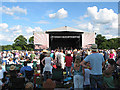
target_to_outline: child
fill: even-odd
[[[75,62],[71,69],[71,74],[74,69],[74,74],[73,78],[74,82],[73,80],[74,84],[74,88],[83,88],[84,76],[83,78],[84,74],[84,70],[80,64],[79,62],[78,64],[79,60],[75,60]]]
[[[115,65],[113,63],[109,62],[109,64],[106,70],[103,71],[103,77],[104,75],[103,79],[104,87],[107,88],[115,88],[114,81],[114,79],[112,75],[114,70],[115,70]],[[111,59],[110,61],[112,61]],[[114,61],[114,60],[113,59],[113,61]]]
[[[85,89],[89,89],[90,87],[90,73],[91,73],[90,69],[91,71],[90,62],[86,62],[86,66],[89,66],[86,68],[84,68],[85,73],[84,78],[84,87]]]

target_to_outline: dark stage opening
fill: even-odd
[[[52,49],[61,48],[59,49],[70,48],[68,49],[72,48],[75,49],[75,48],[79,49],[80,47],[80,38],[53,38],[51,41],[51,47]]]

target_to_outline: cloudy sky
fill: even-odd
[[[107,37],[105,38],[113,38],[118,36],[118,2],[54,2],[54,0],[51,0],[51,2],[17,2],[17,0],[8,0],[10,1],[8,2],[2,2],[2,3],[0,7],[0,15],[1,13],[0,20],[0,44],[3,45],[12,44],[16,37],[22,34],[23,35],[28,39],[29,37],[33,35],[33,31],[45,31],[49,29],[52,29],[60,27],[67,26],[75,28],[88,32],[96,32],[97,34],[101,34],[105,36]]]

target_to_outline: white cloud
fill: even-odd
[[[4,13],[9,15],[13,15],[17,13],[18,14],[22,14],[20,13],[27,15],[27,9],[20,8],[19,6],[14,7],[14,6],[11,8],[5,7],[7,6],[2,6],[1,8],[0,6],[0,11]]]
[[[35,27],[34,29],[30,27],[29,26],[26,30],[27,33],[33,33],[33,31],[38,31],[39,32],[43,30],[39,27]]]
[[[44,31],[39,27],[35,27],[35,31],[39,31],[37,32]]]
[[[22,33],[22,26],[21,25],[17,25],[9,29],[13,31],[13,33]]]
[[[27,33],[31,33],[36,30],[34,29],[33,29],[30,27],[29,26],[26,30]]]
[[[1,34],[0,35],[0,40],[5,40],[5,35]]]
[[[8,28],[7,30],[6,28],[5,32],[9,32]]]
[[[88,30],[91,31],[93,30],[93,26],[89,21],[88,26]]]
[[[110,9],[105,8],[97,10],[99,9],[95,6],[91,7],[88,7],[87,10],[87,16],[86,14],[84,16],[80,18],[80,20],[82,20],[82,21],[83,22],[77,21],[76,22],[77,26],[78,24],[78,28],[83,29],[85,31],[93,31],[97,33],[97,34],[101,34],[105,36],[106,36],[107,39],[112,38],[113,38],[117,37],[118,33],[118,14],[113,11],[114,10]],[[87,23],[83,20],[82,19],[86,18],[87,17],[88,14],[88,18],[90,18],[89,24],[88,21]],[[86,17],[85,16],[86,15]]]
[[[24,17],[14,16],[13,19],[18,20],[24,20],[28,21],[29,19]]]
[[[113,23],[112,22],[118,19],[118,15],[111,9],[103,8],[105,9],[99,9],[99,12],[98,9],[96,6],[92,6],[94,7],[89,7],[87,8],[88,16],[92,18],[91,19],[96,23],[103,24]]]
[[[86,23],[79,23],[77,27],[80,29],[83,29],[81,30],[92,32],[94,27],[93,26],[90,22]]]
[[[9,42],[13,42],[14,41],[12,37],[7,35],[0,34],[0,40],[8,41]]]
[[[44,20],[39,20],[41,21],[35,22],[33,23],[44,24],[49,24],[49,22]]]
[[[97,14],[98,8],[95,6],[91,7],[88,7],[87,10],[89,16],[93,18],[97,18],[96,17],[98,13]]]
[[[86,13],[84,16],[80,16],[80,20],[84,20],[83,19],[88,17],[88,15]]]
[[[110,27],[113,29],[118,29],[118,20],[116,20],[113,22],[112,23]]]
[[[68,16],[68,12],[65,10],[63,9],[65,8],[63,8],[59,9],[56,13],[50,14],[49,13],[49,18],[57,18],[62,19],[67,17]]]
[[[8,24],[6,23],[1,23],[0,26],[0,31],[8,28]]]

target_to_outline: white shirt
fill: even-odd
[[[45,57],[45,66],[46,64],[51,65],[51,57]]]
[[[2,68],[0,71],[0,79],[4,78],[3,77],[3,73],[5,72]]]
[[[90,85],[90,70],[88,69],[84,69],[85,71],[85,78],[84,85]]]
[[[58,56],[59,52],[57,52],[56,51],[55,56],[57,60],[57,54]]]

